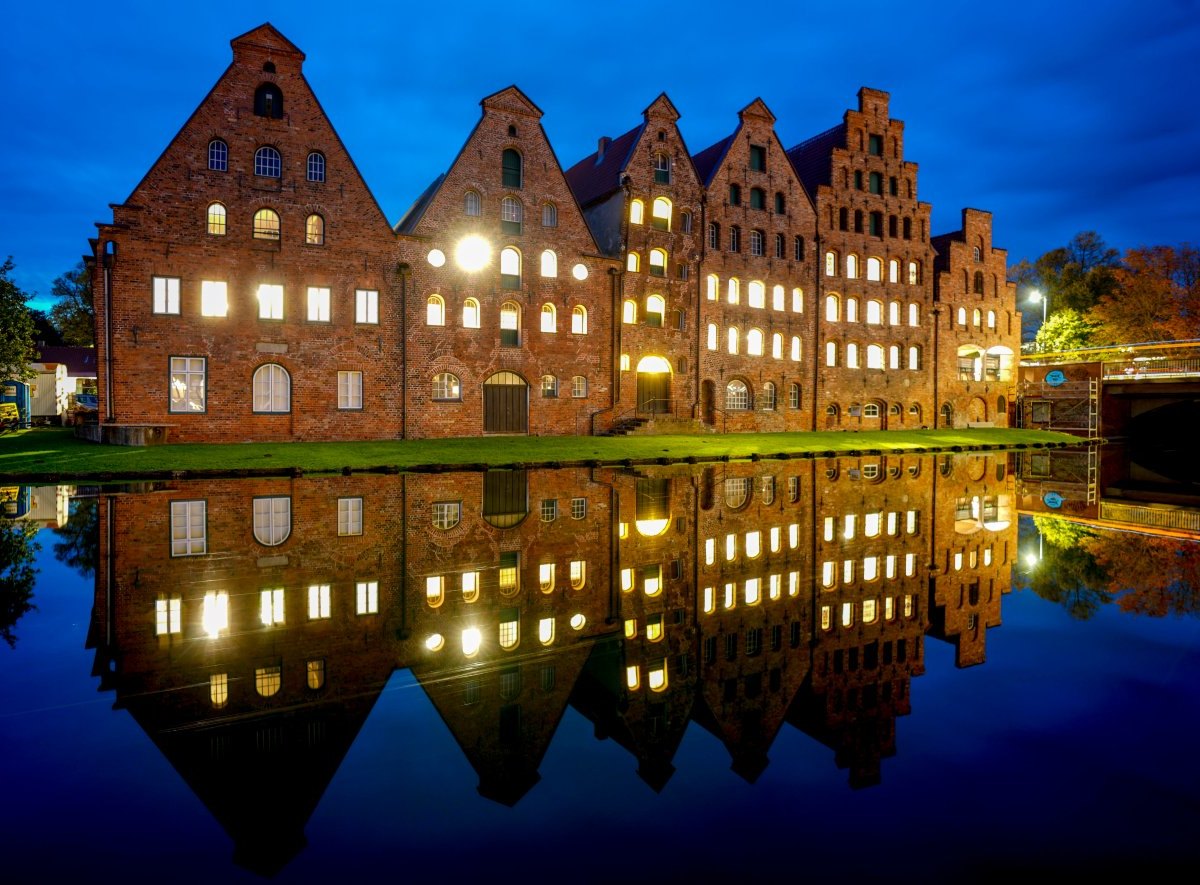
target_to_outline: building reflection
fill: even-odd
[[[392,673],[410,670],[476,772],[481,796],[512,806],[538,782],[541,762],[569,706],[630,754],[642,779],[656,792],[668,785],[683,735],[693,722],[721,741],[737,774],[751,783],[766,769],[776,737],[789,725],[828,747],[855,787],[879,782],[882,759],[896,753],[896,719],[910,711],[910,681],[923,673],[926,636],[951,643],[960,667],[984,662],[987,629],[998,625],[1016,546],[1012,469],[1004,452],[757,461],[619,469],[468,472],[163,483],[125,492],[104,490],[98,502],[99,559],[89,641],[100,683],[147,733],[229,833],[240,864],[268,875],[282,868],[304,844],[304,827]]]

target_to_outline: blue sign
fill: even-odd
[[[1052,370],[1045,375],[1045,382],[1051,386],[1057,387],[1063,384],[1066,380],[1065,374],[1060,370]]]
[[[1051,491],[1044,494],[1043,499],[1043,503],[1048,507],[1054,509],[1058,509],[1062,506],[1064,499],[1059,493]]]

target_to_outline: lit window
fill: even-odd
[[[822,586],[828,588],[833,587],[836,579],[835,563],[831,561],[826,561],[822,563]]]
[[[326,164],[324,155],[319,152],[314,152],[309,153],[307,160],[307,180],[313,182],[324,182],[326,179]]]
[[[909,262],[907,276],[909,285],[915,285],[919,283],[920,275],[919,265],[915,262]]]
[[[464,301],[462,324],[464,328],[480,328],[480,309],[478,301],[473,298],[469,298]]]
[[[206,501],[173,501],[170,506],[171,538],[171,556],[203,555],[207,552],[206,541]]]
[[[555,618],[544,618],[539,620],[538,629],[539,642],[544,645],[549,645],[554,642],[555,634]]]
[[[744,588],[745,605],[757,605],[761,600],[761,582],[759,578],[752,578],[746,580]]]
[[[462,573],[460,585],[464,603],[473,603],[477,601],[479,596],[480,580],[480,573],[475,571]]]
[[[640,686],[640,668],[635,665],[630,665],[626,667],[626,681],[627,687],[631,690],[637,690]]]
[[[357,289],[355,294],[356,308],[356,323],[363,324],[378,324],[378,292],[374,290]]]
[[[180,315],[180,278],[152,277],[152,283],[153,302],[152,309],[154,314],[167,314]]]
[[[732,355],[738,354],[739,350],[740,333],[737,327],[730,327],[727,331],[727,350]]]
[[[256,151],[254,161],[254,175],[275,178],[279,178],[281,174],[281,158],[279,152],[272,147],[263,146]]]
[[[549,592],[553,590],[555,586],[555,577],[556,571],[554,563],[541,563],[539,566],[539,589],[543,592]]]
[[[360,497],[338,498],[338,536],[357,536],[362,534],[363,506],[363,499]]]
[[[182,633],[182,601],[180,594],[174,594],[169,597],[160,593],[156,601],[156,636]]]
[[[588,275],[588,268],[582,263],[576,263],[572,269],[572,276],[578,281],[583,281],[587,279]]]
[[[374,581],[356,582],[356,615],[378,614],[378,582]]]
[[[462,650],[465,657],[471,657],[477,653],[481,645],[482,637],[481,632],[478,628],[473,627],[462,630],[461,637]]]
[[[881,281],[882,277],[882,263],[879,258],[871,257],[868,258],[866,267],[867,269],[866,276],[868,281]],[[872,173],[873,177],[876,174]]]
[[[774,359],[783,359],[783,336],[779,333],[773,333],[772,338],[771,354]]]
[[[265,546],[276,546],[284,542],[290,534],[291,526],[291,497],[271,497],[269,498],[254,498],[253,503],[253,531],[255,539]]]
[[[279,692],[282,682],[280,666],[271,666],[255,669],[255,685],[257,693],[263,697],[270,697]]]
[[[519,616],[516,609],[503,610],[498,627],[498,638],[500,647],[507,650],[515,648],[519,642]]]
[[[337,375],[338,389],[338,408],[342,410],[359,410],[363,408],[362,391],[362,371],[339,371]]]
[[[665,301],[661,296],[652,294],[647,297],[646,304],[646,325],[654,327],[662,327],[665,313]]]
[[[661,591],[663,586],[661,565],[655,564],[656,565],[646,566],[643,570],[643,588],[645,595],[652,597],[658,595]]]
[[[718,327],[714,324],[709,323],[707,327],[707,335],[706,337],[707,349],[714,351],[718,349],[718,340],[719,336]]]
[[[703,611],[706,613],[711,613],[715,611],[716,606],[714,589],[712,586],[703,588]]]
[[[571,326],[571,332],[574,334],[586,334],[588,322],[587,312],[586,308],[581,305],[577,305],[572,311]]]
[[[830,251],[825,254],[825,275],[830,277],[837,276],[837,253]]]
[[[284,623],[284,591],[281,587],[260,591],[260,620],[265,627]]]
[[[444,600],[444,575],[426,576],[426,604],[432,608],[436,608],[440,606]]]
[[[726,410],[746,410],[750,408],[750,400],[748,388],[745,383],[736,379],[728,383],[726,389]]]
[[[228,678],[227,674],[210,674],[210,700],[214,708],[221,708],[227,703],[228,697]]]
[[[310,660],[306,662],[306,680],[308,688],[314,690],[318,690],[324,687],[325,681],[325,662],[323,658],[316,660]]]
[[[761,330],[757,329],[751,329],[747,335],[747,353],[752,356],[763,356],[763,334]]]
[[[847,322],[858,322],[859,318],[858,313],[858,299],[854,297],[849,297],[846,299],[845,312],[845,318]]]
[[[667,252],[661,249],[652,249],[649,254],[649,271],[651,275],[662,277],[666,275],[666,268],[668,260]]]
[[[800,361],[801,357],[801,342],[799,336],[792,336],[790,344],[790,359],[793,361]],[[795,385],[796,395],[796,403],[792,408],[799,408],[799,388]]]
[[[547,374],[542,376],[541,381],[541,390],[543,398],[557,398],[558,394],[558,380],[555,376]]]
[[[631,224],[637,224],[639,225],[644,223],[644,203],[639,199],[631,200],[629,219]]]
[[[706,294],[707,300],[713,301],[718,300],[719,294],[719,278],[716,274],[711,274],[706,277]]]
[[[557,329],[556,322],[556,310],[553,304],[546,303],[541,307],[540,320],[540,330],[544,333],[556,333]]]
[[[215,139],[209,143],[208,150],[208,168],[213,171],[227,171],[228,167],[228,146],[223,140]]]
[[[640,269],[640,255],[636,252],[630,252],[627,256],[627,271],[632,272],[638,272]]]
[[[308,287],[307,292],[307,319],[312,322],[329,322],[331,318],[331,290],[326,287]]]
[[[174,413],[187,412],[204,412],[206,408],[206,362],[205,358],[189,357],[171,357],[170,362],[171,375],[170,380],[170,398],[169,411]]]
[[[227,230],[227,211],[225,206],[220,203],[214,202],[208,206],[207,215],[207,232],[212,235],[222,236],[226,234]]]
[[[441,296],[436,294],[432,294],[427,298],[426,313],[426,324],[432,326],[441,326],[445,324],[445,303]]]
[[[432,503],[432,523],[437,529],[447,530],[457,526],[461,519],[461,501],[441,501]]]
[[[569,574],[571,587],[576,590],[583,589],[586,584],[586,561],[582,560],[574,560],[569,563]]]
[[[552,250],[545,250],[541,253],[540,270],[541,276],[551,278],[557,277],[557,258],[556,253]]]
[[[459,378],[451,373],[440,373],[433,378],[432,397],[433,401],[459,401],[461,397],[461,390]]]
[[[272,209],[259,209],[253,217],[253,235],[255,239],[280,240],[280,216]]]
[[[727,284],[727,302],[730,304],[738,304],[740,301],[740,281],[736,278],[731,278]]]
[[[325,229],[324,220],[322,216],[318,214],[312,214],[307,217],[305,224],[305,242],[309,245],[320,245],[324,244],[325,236]]]
[[[664,197],[659,197],[654,199],[652,206],[652,226],[656,229],[666,231],[670,231],[672,208],[671,201]]]
[[[207,591],[203,602],[201,622],[205,633],[210,639],[217,639],[221,632],[229,629],[228,593],[224,591]]]
[[[284,297],[284,291],[282,285],[262,284],[257,289],[257,298],[259,306],[259,319],[283,319]]]
[[[263,413],[285,413],[290,411],[290,376],[284,368],[277,364],[265,364],[257,369],[253,376],[253,411]]]
[[[515,289],[521,286],[521,256],[518,250],[512,247],[507,247],[500,252],[501,287],[508,289]]]

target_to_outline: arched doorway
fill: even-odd
[[[637,411],[657,414],[668,413],[670,409],[671,366],[666,359],[656,356],[645,356],[637,363]]]
[[[528,385],[522,377],[512,372],[502,371],[493,375],[484,382],[484,433],[526,433],[528,426]]]
[[[966,419],[968,423],[985,423],[987,420],[987,408],[985,403],[980,397],[974,397],[968,402],[967,415]]]
[[[941,408],[940,411],[942,426],[948,428],[953,426],[953,407],[948,403],[944,403]]]
[[[710,426],[715,423],[715,383],[711,380],[706,380],[702,382],[701,391],[701,416],[703,421]]]

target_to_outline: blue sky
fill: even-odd
[[[969,3],[945,2],[751,5],[698,1],[672,8],[640,3],[513,2],[502,17],[497,3],[407,4],[252,2],[224,5],[120,3],[103,7],[66,0],[56,4],[23,4],[7,11],[0,86],[6,123],[0,143],[0,199],[9,208],[0,227],[0,258],[12,254],[18,284],[45,297],[54,277],[73,266],[111,203],[123,201],[229,63],[231,38],[268,20],[308,54],[305,73],[388,217],[397,220],[433,177],[447,168],[478,117],[480,98],[515,82],[545,111],[543,123],[564,167],[593,151],[599,135],[617,136],[640,121],[640,112],[664,89],[682,113],[680,127],[693,154],[732,131],[738,110],[760,95],[777,116],[777,131],[786,147],[838,123],[863,84],[890,91],[892,115],[906,122],[906,157],[920,164],[919,197],[933,204],[933,233],[956,229],[964,205],[993,211],[996,245],[1009,249],[1010,260],[1037,256],[1083,230],[1096,229],[1116,248],[1200,241],[1200,117],[1187,101],[1200,92],[1200,0]]]

